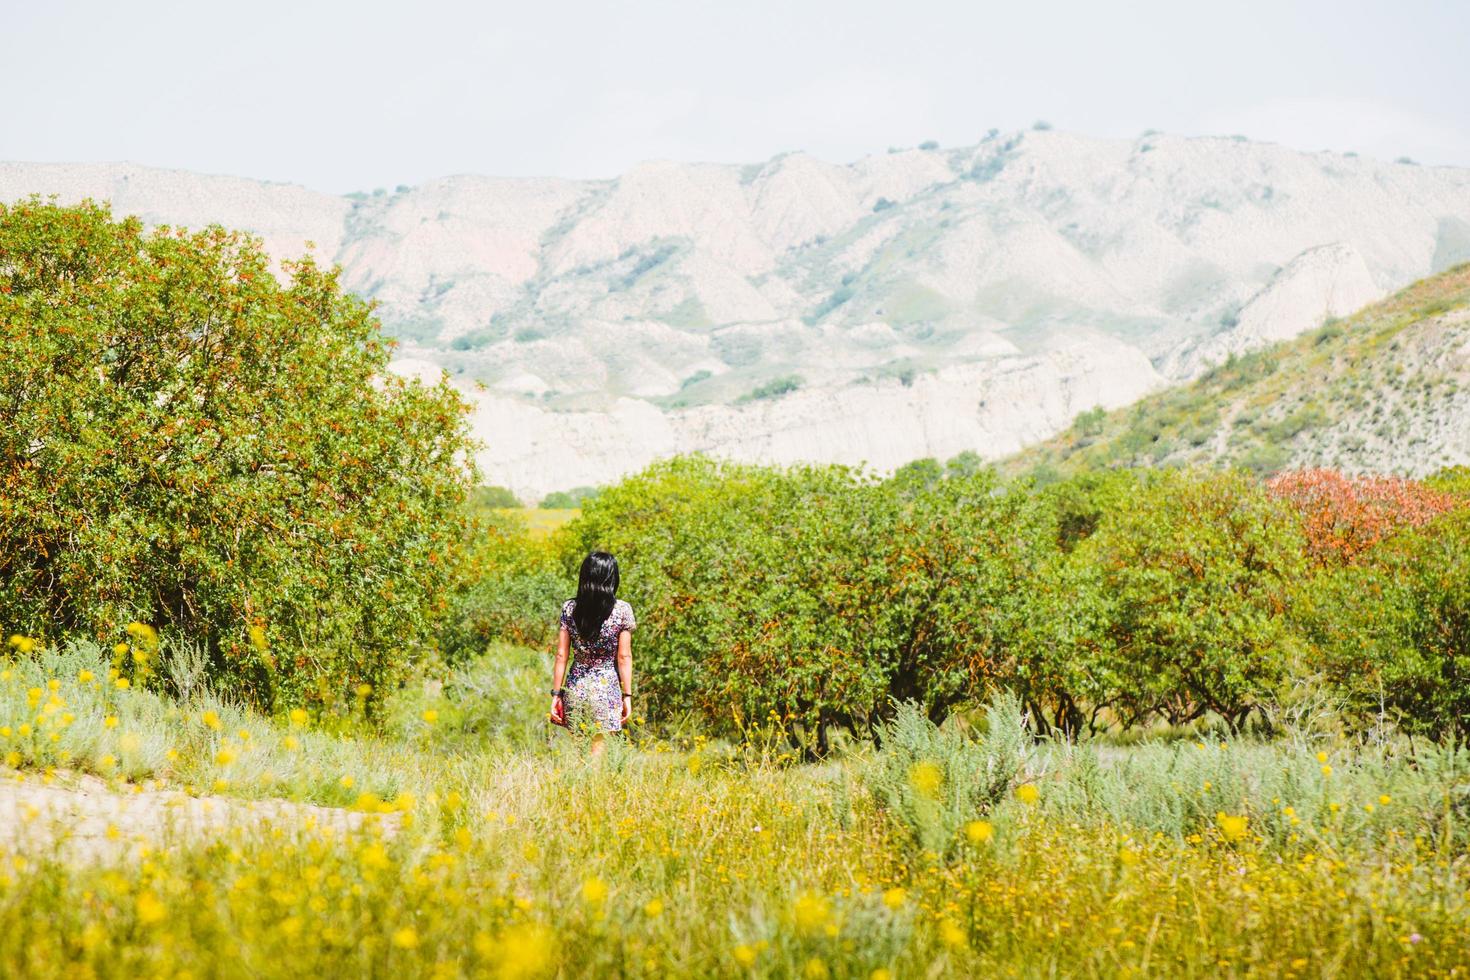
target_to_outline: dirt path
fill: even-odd
[[[400,827],[398,814],[380,815],[280,800],[251,801],[212,796],[192,796],[177,790],[138,789],[134,792],[121,792],[95,776],[57,771],[49,780],[44,775],[0,769],[0,851],[72,859],[110,860],[125,857],[136,845],[156,846],[188,840],[204,840],[230,828],[276,826],[296,833],[326,826],[343,833],[375,825],[391,837]]]

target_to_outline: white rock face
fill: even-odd
[[[1242,307],[1234,325],[1212,336],[1187,343],[1182,350],[1166,359],[1168,373],[1187,378],[1228,358],[1293,337],[1304,330],[1320,326],[1327,318],[1347,315],[1382,298],[1385,291],[1376,284],[1361,255],[1350,244],[1338,243],[1310,249],[1293,259]]]
[[[664,413],[643,401],[620,398],[608,412],[552,412],[492,393],[479,395],[473,434],[493,449],[500,482],[529,500],[545,493],[547,487],[593,486],[677,452],[702,452],[729,459],[780,463],[821,462],[860,464],[885,472],[923,455],[944,458],[979,447],[988,455],[1005,455],[1054,433],[1082,412],[1097,406],[1112,408],[1134,401],[1163,380],[1137,348],[1097,335],[1066,349],[1034,357],[1006,357],[944,368],[906,383],[896,380],[798,391],[776,400],[733,406],[709,406]]]
[[[878,468],[970,448],[993,457],[1050,434],[1093,405],[1120,405],[1167,379],[1185,379],[1214,361],[1310,329],[1443,266],[1462,252],[1470,215],[1470,170],[1391,164],[1224,138],[1097,140],[1050,131],[993,136],[970,148],[895,152],[840,166],[793,153],[753,166],[652,162],[606,182],[457,176],[392,193],[332,197],[296,187],[133,166],[0,164],[0,202],[34,193],[105,199],[151,223],[232,225],[256,232],[278,259],[296,256],[312,240],[319,258],[341,263],[348,287],[377,302],[386,330],[403,341],[401,364],[420,372],[443,368],[477,401],[484,476],[534,498],[551,489],[609,481],[665,453],[705,450],[743,459],[865,461]],[[798,390],[775,398],[750,398],[771,382]]]

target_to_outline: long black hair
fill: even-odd
[[[616,591],[619,584],[619,571],[616,559],[608,552],[596,551],[586,557],[580,567],[578,589],[573,612],[573,620],[579,636],[586,642],[595,638],[614,607]]]

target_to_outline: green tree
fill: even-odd
[[[1095,610],[1098,653],[1093,670],[1125,725],[1157,714],[1177,725],[1213,711],[1237,728],[1257,705],[1271,697],[1301,652],[1286,615],[1290,591],[1305,574],[1302,535],[1291,512],[1248,476],[1238,473],[1155,471],[1123,507],[1114,507],[1073,554],[1093,583],[1087,594]]]
[[[283,265],[289,281],[278,282],[258,241],[217,227],[193,233],[163,228],[146,235],[137,219],[114,220],[103,205],[58,206],[33,199],[0,209],[0,620],[10,629],[45,635],[77,633],[108,641],[134,619],[208,644],[215,678],[224,688],[262,704],[333,700],[355,684],[390,685],[442,606],[464,539],[464,500],[472,480],[465,404],[445,383],[429,386],[388,373],[389,350],[367,305],[341,290],[336,273],[308,259]]]
[[[694,456],[661,463],[604,491],[572,527],[577,557],[594,547],[613,551],[623,565],[625,593],[640,615],[637,664],[656,716],[671,717],[691,708],[716,729],[737,730],[775,715],[789,724],[794,743],[813,756],[826,750],[829,729],[837,725],[863,735],[891,714],[896,699],[914,700],[935,720],[1003,675],[1035,621],[1029,605],[1040,550],[1051,540],[1042,509],[1026,494],[1003,494],[989,473],[928,482],[927,473],[904,472],[885,482],[845,467],[771,468],[718,463]]]
[[[1304,617],[1319,668],[1364,725],[1383,711],[1408,731],[1435,736],[1470,737],[1470,513],[1460,509],[1420,529],[1390,538],[1369,552],[1366,561],[1338,568],[1312,583],[1303,598]]]

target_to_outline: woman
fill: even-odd
[[[592,736],[591,752],[595,756],[604,752],[606,732],[620,732],[631,716],[632,701],[631,632],[636,625],[631,605],[615,598],[620,575],[615,557],[605,552],[593,552],[584,559],[580,569],[577,597],[563,603],[553,673],[551,720],[577,733]],[[575,658],[569,673],[567,669],[568,654],[575,649]]]

